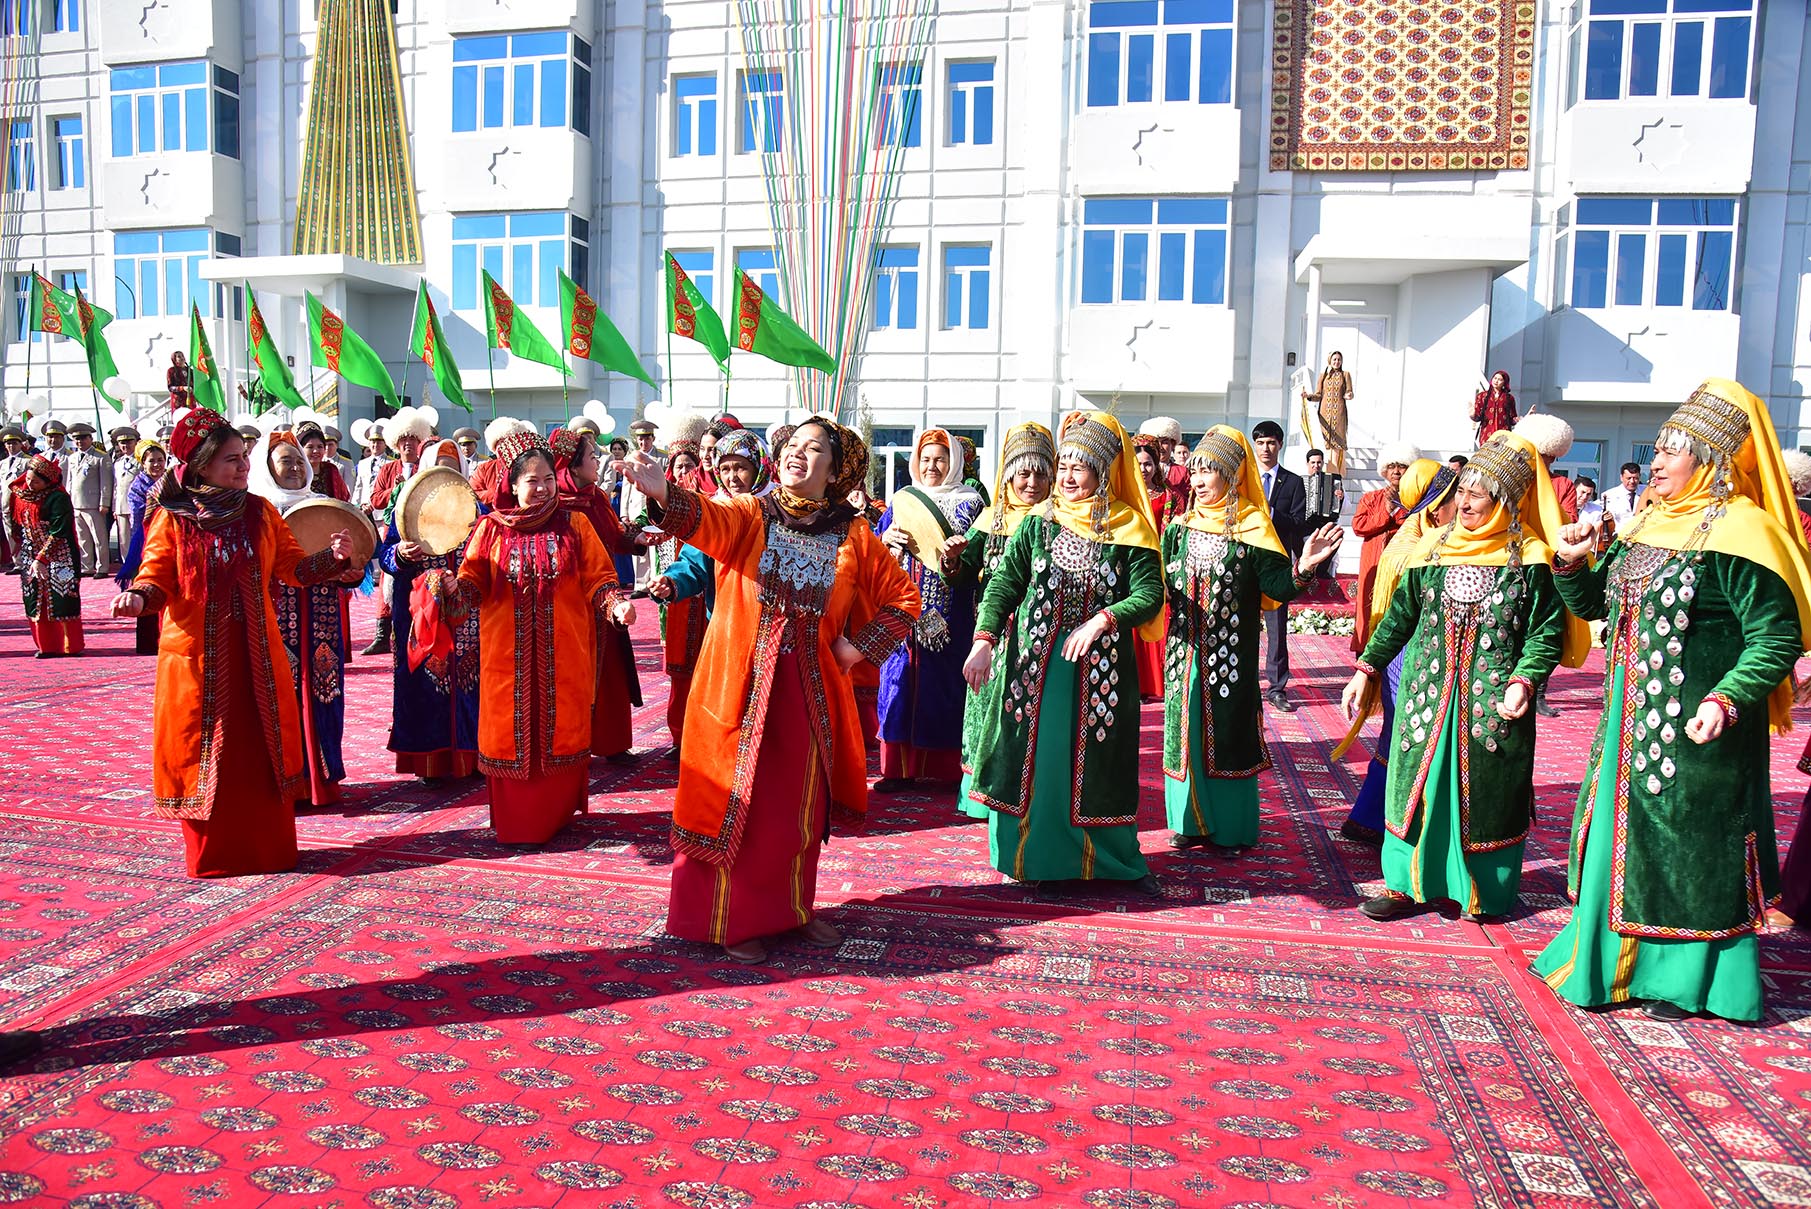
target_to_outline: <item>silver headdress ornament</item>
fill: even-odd
[[[1198,462],[1217,470],[1228,480],[1229,484],[1236,482],[1245,459],[1245,451],[1241,443],[1222,433],[1210,431],[1204,435],[1190,454],[1189,465],[1192,470]]]

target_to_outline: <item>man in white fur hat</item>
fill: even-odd
[[[1552,413],[1538,412],[1521,417],[1512,431],[1528,440],[1536,449],[1550,478],[1562,512],[1569,524],[1580,520],[1578,490],[1568,474],[1553,472],[1554,462],[1569,453],[1574,440],[1574,432],[1570,424]],[[1559,711],[1547,701],[1548,681],[1543,681],[1536,692],[1534,709],[1538,716],[1549,718],[1559,717]]]
[[[404,406],[381,424],[384,440],[397,454],[396,458],[380,466],[373,482],[370,510],[380,534],[387,532],[393,514],[395,497],[404,483],[415,473],[426,441],[432,435],[433,427],[427,415],[413,407]],[[359,653],[363,655],[384,655],[392,652],[392,614],[391,583],[386,576],[382,587],[380,608],[375,635],[371,643]]]

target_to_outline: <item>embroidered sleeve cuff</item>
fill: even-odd
[[[1727,696],[1720,692],[1712,692],[1704,698],[1704,702],[1713,702],[1718,705],[1725,715],[1726,725],[1735,725],[1739,720],[1739,711],[1735,704]]]
[[[1518,684],[1522,685],[1527,693],[1532,697],[1537,692],[1537,687],[1531,679],[1525,676],[1519,675],[1513,675],[1507,682],[1511,685]]]
[[[163,611],[167,606],[168,598],[162,589],[155,584],[147,581],[137,581],[127,590],[141,596],[144,601],[146,613],[155,613]]]
[[[1314,583],[1319,571],[1318,566],[1314,571],[1304,572],[1298,568],[1293,575],[1293,586],[1298,593],[1304,591]]]
[[[312,586],[337,578],[350,569],[329,549],[307,556],[298,562],[295,572],[297,582],[304,587]]]
[[[1586,569],[1589,565],[1589,558],[1582,558],[1574,560],[1555,560],[1553,571],[1556,576],[1570,576]]]
[[[1111,634],[1115,634],[1119,631],[1120,625],[1118,617],[1109,610],[1102,609],[1098,615],[1106,622],[1107,633]]]
[[[902,609],[889,605],[881,609],[877,616],[859,631],[850,636],[850,641],[870,663],[880,666],[905,639],[913,629],[914,619]]]
[[[670,485],[666,502],[658,517],[661,528],[668,534],[682,542],[690,538],[696,531],[702,519],[702,502],[696,493],[677,485]]]
[[[975,641],[980,642],[985,642],[991,645],[998,645],[998,639],[996,635],[988,631],[977,629],[974,634]]]
[[[607,617],[616,605],[631,598],[631,594],[619,583],[613,582],[602,587],[595,593],[594,608],[599,614]]]
[[[1370,664],[1363,659],[1355,660],[1355,669],[1371,679],[1376,679],[1378,675],[1377,670]]]

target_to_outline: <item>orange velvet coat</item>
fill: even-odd
[[[142,563],[132,586],[146,596],[146,611],[164,610],[157,662],[153,730],[154,811],[165,818],[210,819],[218,793],[220,708],[226,702],[225,600],[201,600],[182,594],[178,573],[176,520],[160,509],[153,513],[146,536]],[[245,624],[253,682],[252,690],[283,802],[307,795],[307,781],[297,700],[270,589],[277,581],[304,588],[331,578],[340,566],[330,552],[306,556],[271,502],[252,496],[246,503],[257,556],[247,572],[246,599],[262,605],[248,610]]]
[[[877,666],[903,641],[920,612],[919,593],[864,519],[851,520],[835,554],[834,577],[812,646],[801,652],[815,734],[806,735],[766,732],[766,704],[788,611],[770,597],[764,605],[762,557],[768,547],[769,523],[760,501],[746,496],[721,503],[673,486],[661,527],[717,561],[716,605],[699,654],[685,718],[681,768],[674,815],[674,849],[718,865],[733,865],[745,824],[757,759],[802,759],[801,744],[815,741],[830,771],[831,817],[858,818],[867,810],[866,752],[851,680],[838,669],[830,646],[844,633],[856,602],[865,603],[873,619],[848,637]]]
[[[1408,513],[1393,490],[1387,486],[1363,494],[1357,506],[1352,523],[1353,533],[1364,540],[1361,548],[1355,607],[1356,627],[1350,643],[1352,651],[1362,652],[1369,636],[1369,617],[1372,605],[1371,597],[1381,557],[1390,540],[1407,520]]]
[[[501,560],[502,538],[508,531],[494,516],[481,516],[469,539],[458,576],[465,605],[479,609],[480,701],[478,734],[479,766],[487,775],[523,779],[590,758],[595,668],[596,616],[622,596],[612,563],[589,521],[582,514],[566,513],[573,539],[573,565],[561,568],[548,607],[538,607],[512,583]],[[536,736],[543,737],[539,750],[532,750]]]

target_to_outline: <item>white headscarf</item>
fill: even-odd
[[[285,513],[292,507],[308,499],[317,498],[311,487],[312,471],[303,455],[304,468],[308,483],[299,489],[284,488],[275,481],[270,464],[271,455],[274,451],[273,439],[282,444],[289,444],[301,452],[289,432],[279,434],[266,432],[252,447],[248,486],[251,493],[271,501],[280,513]]]
[[[945,428],[932,427],[924,430],[915,442],[911,467],[913,485],[935,502],[951,525],[963,530],[977,509],[983,506],[981,495],[964,481],[967,471],[965,449]],[[949,469],[941,486],[927,486],[919,477],[919,458],[924,446],[943,445],[948,451]],[[959,519],[959,513],[972,501],[969,519]]]

